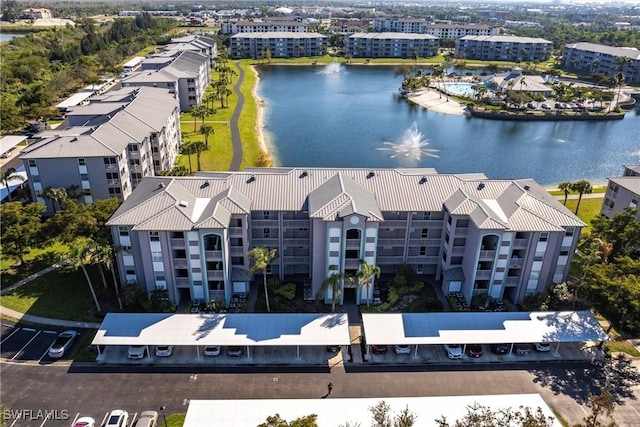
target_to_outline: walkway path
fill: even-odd
[[[241,114],[244,102],[244,96],[240,89],[244,78],[244,70],[241,66],[239,61],[235,61],[235,65],[238,70],[238,80],[234,86],[234,90],[238,98],[237,103],[230,122],[232,142],[233,151],[233,155],[230,167],[230,171],[239,171],[243,157],[243,152],[242,143],[239,130],[238,121]]]

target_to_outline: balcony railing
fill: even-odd
[[[235,256],[240,255],[244,255],[244,248],[242,247],[230,247],[230,254]]]
[[[506,286],[507,285],[516,285],[519,283],[520,279],[519,277],[507,277],[504,282]]]
[[[509,268],[520,268],[523,266],[524,260],[521,258],[511,258],[509,262]]]
[[[494,250],[481,250],[479,256],[480,259],[494,259],[495,257],[496,251]]]
[[[174,258],[173,263],[175,268],[187,268],[188,266],[187,260],[184,258]]]
[[[492,270],[477,270],[476,274],[476,278],[479,279],[487,279],[491,277]]]
[[[346,248],[349,249],[359,249],[360,247],[360,240],[358,239],[346,239]]]
[[[454,246],[453,248],[452,246],[451,253],[453,255],[460,255],[464,254],[465,250],[465,247],[463,246]]]
[[[190,283],[189,278],[176,278],[175,280],[176,286],[181,288],[185,288],[190,286]]]
[[[243,234],[243,229],[240,227],[230,227],[228,230],[230,236],[236,237],[244,235]]]
[[[205,256],[206,260],[215,261],[221,261],[222,259],[222,251],[220,250],[212,250],[210,251],[205,251]]]
[[[224,271],[220,270],[207,270],[207,277],[210,279],[223,279],[224,277]]]
[[[526,247],[528,239],[515,239],[513,243],[513,247],[516,248],[522,248]]]
[[[275,227],[279,227],[279,221],[277,220],[254,219],[253,219],[252,218],[251,223],[252,228],[258,228]]]
[[[185,239],[183,238],[171,238],[171,243],[172,247],[185,247]]]

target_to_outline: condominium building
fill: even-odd
[[[307,33],[309,25],[308,24],[292,20],[285,20],[269,19],[271,20],[257,21],[226,21],[221,24],[221,34],[235,35],[241,33],[255,33],[276,32]]]
[[[475,24],[467,24],[463,25],[459,24],[432,23],[422,19],[400,18],[375,18],[373,21],[373,31],[378,32],[396,32],[418,34],[429,34],[439,38],[458,38],[469,35],[484,36],[500,35],[500,27],[487,25]]]
[[[626,84],[636,84],[640,83],[640,50],[633,48],[608,46],[590,43],[575,43],[566,45],[563,52],[563,67],[592,74],[600,73],[613,78],[619,72],[623,72]]]
[[[604,199],[601,208],[600,215],[612,219],[614,215],[621,212],[627,208],[632,208],[636,210],[638,219],[640,220],[640,165],[625,165],[623,175],[619,177],[614,177],[608,178],[608,184]]]
[[[267,273],[286,281],[309,282],[312,289],[306,298],[314,298],[325,280],[334,273],[355,275],[363,261],[379,266],[384,275],[392,275],[400,264],[408,264],[421,276],[438,284],[444,292],[462,292],[468,300],[476,293],[521,302],[526,295],[542,291],[552,283],[564,281],[584,223],[532,180],[491,180],[480,174],[440,174],[432,169],[255,168],[239,172],[204,173],[190,177],[151,177],[144,180],[108,221],[116,245],[122,249],[118,255],[119,273],[123,282],[136,282],[148,292],[165,287],[174,303],[185,299],[228,301],[234,293],[249,292],[248,251],[256,247],[276,248],[279,257],[267,266]],[[349,280],[342,280],[342,298],[346,295],[359,303],[372,296]],[[331,302],[329,290],[324,301]]]
[[[165,88],[175,96],[179,103],[181,112],[188,111],[192,106],[196,106],[201,104],[207,87],[211,81],[210,67],[211,57],[194,51],[169,50],[152,55],[142,61],[141,71],[131,73],[120,82],[123,87],[136,87],[145,86]]]
[[[239,33],[230,37],[230,42],[231,56],[235,58],[250,58],[257,59],[265,57],[268,50],[273,58],[285,58],[309,56],[321,56],[327,54],[327,37],[321,34],[316,33],[296,32],[263,32],[261,33]]]
[[[511,61],[515,62],[520,61],[531,62],[548,60],[550,58],[553,46],[552,42],[541,38],[536,38],[509,36],[465,36],[456,40],[455,47],[455,55],[461,58],[487,60]]]
[[[425,34],[416,34],[383,32],[385,33],[356,33],[345,38],[345,54],[352,57],[384,58],[389,57],[398,58],[429,57],[437,55],[439,47],[439,39],[431,35]]]
[[[20,157],[28,174],[28,183],[34,200],[47,206],[47,212],[52,213],[55,209],[51,201],[44,198],[44,191],[47,187],[67,189],[71,192],[76,192],[81,202],[89,204],[94,200],[115,197],[122,201],[126,199],[142,179],[173,167],[181,142],[179,127],[179,109],[177,101],[167,90],[147,87],[125,88],[91,98],[88,105],[75,107],[67,113],[69,127],[43,131],[35,135],[35,141],[23,149]]]
[[[209,58],[210,69],[215,69],[216,58],[218,54],[217,43],[215,39],[200,35],[188,35],[181,37],[172,39],[163,49],[164,51],[173,52],[192,51],[197,52]]]

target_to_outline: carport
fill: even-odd
[[[258,346],[295,346],[297,357],[300,358],[300,346],[350,345],[347,315],[342,313],[259,314],[209,314],[109,313],[105,318],[91,344],[97,346],[100,355],[100,346],[127,346],[134,345],[145,346],[149,355],[148,346],[168,345],[179,346],[195,346],[199,357],[199,346],[215,345],[224,346],[241,346],[247,349],[247,358],[251,358],[251,348]]]
[[[513,344],[547,342],[556,344],[554,355],[558,355],[559,343],[594,341],[606,341],[610,339],[599,323],[589,311],[560,311],[556,312],[504,312],[418,313],[362,314],[363,327],[369,354],[369,345],[391,345],[402,344],[415,346],[412,358],[417,358],[418,345],[473,344],[512,344],[508,354],[512,354]]]

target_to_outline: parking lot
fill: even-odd
[[[28,426],[51,427],[74,425],[77,420],[83,417],[90,417],[94,419],[97,426],[104,426],[110,413],[110,412],[92,414],[80,413],[71,413],[67,410],[15,410],[10,413],[8,422],[6,423],[7,427],[21,427]],[[128,412],[128,419],[127,426],[134,426],[138,418],[139,412]],[[158,421],[162,423],[162,415],[158,413]],[[153,410],[157,411],[158,407]]]
[[[19,362],[28,362],[51,363],[55,361],[48,357],[47,353],[49,348],[56,338],[58,334],[65,329],[59,328],[39,327],[21,324],[20,323],[14,324],[3,322],[1,328],[0,355],[2,359]],[[69,355],[75,350],[80,337],[78,337],[68,353],[67,351],[62,360],[68,359]]]

